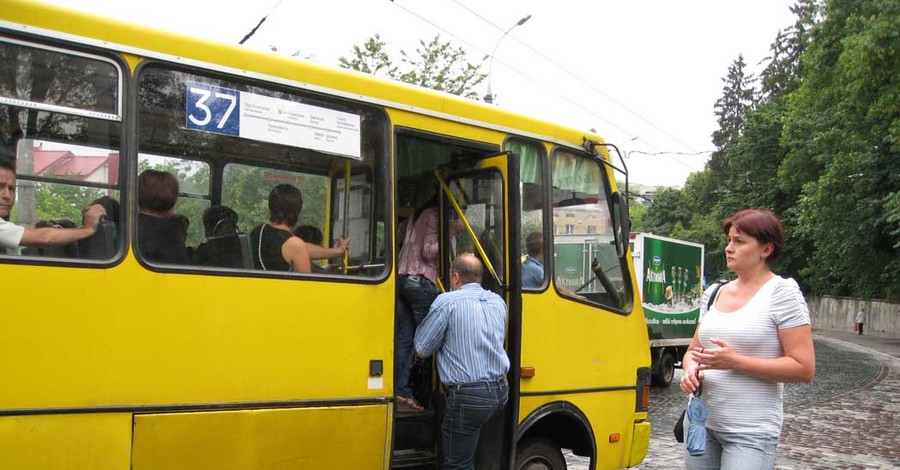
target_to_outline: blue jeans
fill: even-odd
[[[438,289],[430,280],[423,276],[414,276],[400,275],[398,277],[396,306],[395,311],[395,353],[394,357],[395,395],[412,398],[413,393],[409,384],[410,369],[414,356],[413,345],[416,327],[426,316],[432,303],[439,293]]]
[[[758,434],[728,433],[714,431],[707,428],[706,454],[702,456],[690,456],[685,450],[685,470],[742,470],[746,469],[763,470],[774,468],[776,449],[779,441],[779,437]]]
[[[458,385],[447,387],[446,404],[441,430],[442,434],[442,470],[475,470],[474,462],[481,429],[484,424],[494,415],[504,408],[508,399],[508,385],[501,381],[492,381]]]

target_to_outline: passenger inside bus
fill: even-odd
[[[91,202],[88,206],[97,204],[105,208],[107,221],[117,224],[119,223],[120,209],[120,205],[117,200],[109,196],[104,195]]]
[[[270,222],[256,226],[251,232],[250,237],[255,269],[263,270],[300,272],[307,273],[311,272],[309,251],[305,242],[300,238],[293,235],[292,231],[298,220],[302,209],[302,195],[299,189],[289,184],[279,184],[273,188],[269,195],[268,202]]]
[[[74,246],[77,257],[85,259],[107,259],[112,257],[118,250],[119,233],[118,228],[120,212],[120,205],[118,201],[107,194],[92,201],[90,205],[99,205],[105,209],[106,215],[101,218],[96,231],[91,237],[76,242]],[[83,216],[82,224],[86,223]],[[86,213],[87,207],[82,213]]]
[[[433,195],[410,216],[398,226],[398,240],[399,246],[398,265],[397,298],[395,310],[395,329],[397,353],[395,354],[396,386],[396,393],[399,410],[406,412],[424,411],[424,407],[414,398],[410,380],[410,369],[413,358],[413,342],[416,327],[424,320],[433,301],[440,293],[436,285],[439,267],[440,243],[438,230],[439,222],[437,207],[437,195],[432,188]]]
[[[179,184],[175,176],[167,172],[149,169],[142,172],[139,177],[138,200],[139,211],[138,242],[140,251],[143,257],[150,261],[177,264],[185,264],[189,262],[189,257],[185,242],[185,231],[183,223],[173,218],[175,205],[179,194]]]
[[[545,275],[544,266],[544,251],[543,234],[540,232],[532,232],[526,238],[526,248],[527,256],[525,261],[522,265],[522,283],[523,287],[532,288],[539,288],[543,286],[543,280]],[[562,294],[584,300],[585,297],[574,292],[570,289],[560,284],[556,284],[557,290]]]
[[[202,219],[206,240],[198,245],[192,254],[192,262],[199,265],[208,266],[238,268],[251,268],[250,264],[245,264],[243,252],[246,248],[249,252],[249,242],[247,247],[242,246],[241,234],[238,229],[238,214],[228,206],[210,206],[203,212]]]
[[[526,236],[525,243],[527,256],[522,264],[522,284],[523,288],[539,289],[543,286],[545,273],[544,269],[543,250],[543,236],[541,232],[531,232]]]

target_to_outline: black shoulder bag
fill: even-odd
[[[682,443],[684,442],[684,420],[686,412],[685,408],[676,423],[673,431],[677,442]],[[715,302],[719,289],[729,281],[719,281],[712,291],[707,304],[707,312]],[[693,395],[699,397],[702,393],[702,382]]]

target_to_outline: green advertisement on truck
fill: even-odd
[[[699,318],[701,298],[705,284],[703,265],[704,255],[704,245],[645,233],[639,233],[632,236],[632,253],[651,345],[652,369],[653,382],[657,385],[668,386],[672,382],[676,365],[680,362],[692,339]]]

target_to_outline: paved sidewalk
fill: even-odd
[[[896,359],[900,359],[900,338],[892,338],[880,336],[868,335],[859,335],[855,332],[849,331],[814,329],[813,333],[816,335],[839,340],[869,349],[880,353],[889,355]]]
[[[776,459],[776,470],[884,470],[900,468],[900,351],[900,338],[889,338],[830,330],[814,330],[816,342],[823,342],[821,354],[828,354],[831,359],[844,361],[829,375],[825,364],[821,364],[823,372],[814,391],[806,384],[792,385],[792,404],[785,405],[785,424]],[[670,431],[674,419],[665,414],[678,412],[664,395],[661,401],[651,402],[651,414],[657,408],[649,453],[638,470],[666,470],[683,468],[683,444],[676,443]],[[569,470],[589,470],[589,460],[566,453]],[[848,374],[847,370],[858,371],[856,375]]]
[[[900,339],[863,335],[850,332],[827,330],[815,330],[814,335],[843,347],[879,356],[880,370],[873,380],[826,400],[814,401],[785,409],[785,423],[776,464],[776,470],[843,469],[890,470],[900,468],[900,428],[896,422],[900,412],[900,354]]]

